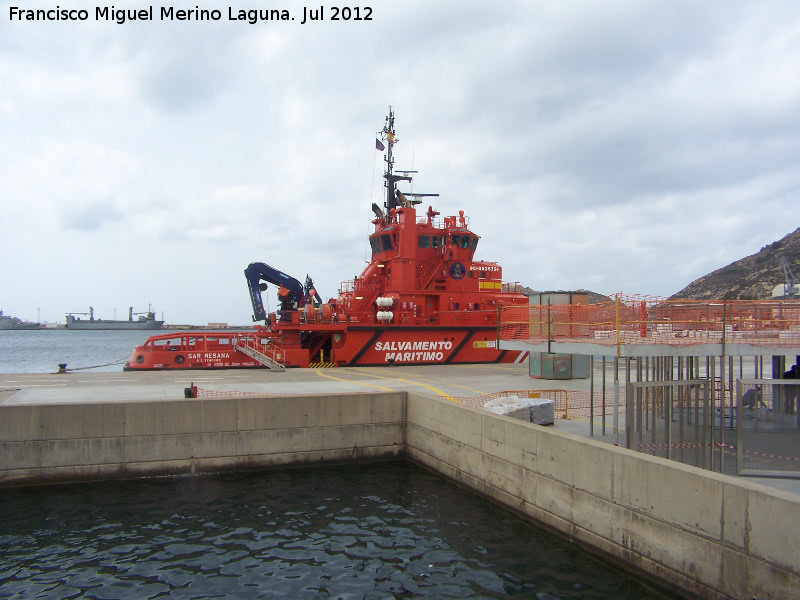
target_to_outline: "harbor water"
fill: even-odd
[[[281,470],[209,476],[162,478],[2,490],[0,503],[0,598],[124,598],[128,599],[275,598],[309,599],[490,598],[649,600],[680,598],[524,521],[426,471],[404,462]]]
[[[132,331],[116,330],[76,331],[64,329],[42,329],[29,331],[0,330],[0,373],[52,373],[58,371],[58,363],[66,363],[69,368],[82,368],[92,367],[91,372],[121,371],[125,362],[131,355],[135,346],[140,345],[151,335],[162,332],[156,331]]]

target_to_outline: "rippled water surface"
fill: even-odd
[[[111,371],[122,371],[123,364],[132,353],[135,346],[143,344],[150,335],[161,333],[161,331],[121,331],[117,330],[77,331],[62,329],[45,329],[29,331],[0,330],[0,373],[52,373],[56,371],[59,363],[67,363],[69,368],[103,367],[92,368],[92,372]]]
[[[632,576],[415,466],[401,462],[370,465],[287,470],[203,477],[189,477],[56,486],[0,491],[0,598],[169,598],[192,599],[210,598],[375,599],[409,598],[662,599],[679,598]]]

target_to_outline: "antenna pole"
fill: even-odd
[[[394,122],[394,114],[390,105],[388,116],[383,131],[383,136],[387,141],[387,152],[385,160],[387,164],[385,176],[387,192],[385,207],[389,213],[391,209],[396,208],[399,204],[396,198],[396,182],[401,180],[410,182],[413,179],[407,175],[393,175],[393,164],[394,160],[392,155],[393,145],[398,141],[395,139]]]

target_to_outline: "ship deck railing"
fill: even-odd
[[[397,326],[435,326],[496,327],[497,323],[497,312],[496,308],[477,310],[466,307],[462,309],[438,311],[426,314],[418,314],[412,309],[404,310],[389,306],[388,310],[394,314],[391,320],[379,320],[376,312],[365,312],[345,316],[338,315],[328,319],[309,317],[305,312],[297,311],[297,319],[292,319],[289,311],[275,322],[281,329],[319,326],[321,328],[334,330],[340,328],[344,325],[376,325],[392,327]]]
[[[274,371],[285,371],[285,353],[283,349],[279,347],[271,341],[263,342],[261,337],[257,334],[244,334],[233,337],[233,345],[234,349],[239,351],[258,361],[258,362]]]

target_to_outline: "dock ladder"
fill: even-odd
[[[285,354],[283,350],[271,342],[261,343],[257,335],[247,334],[234,337],[233,348],[249,356],[273,371],[280,372],[285,370],[284,362],[285,358]]]

